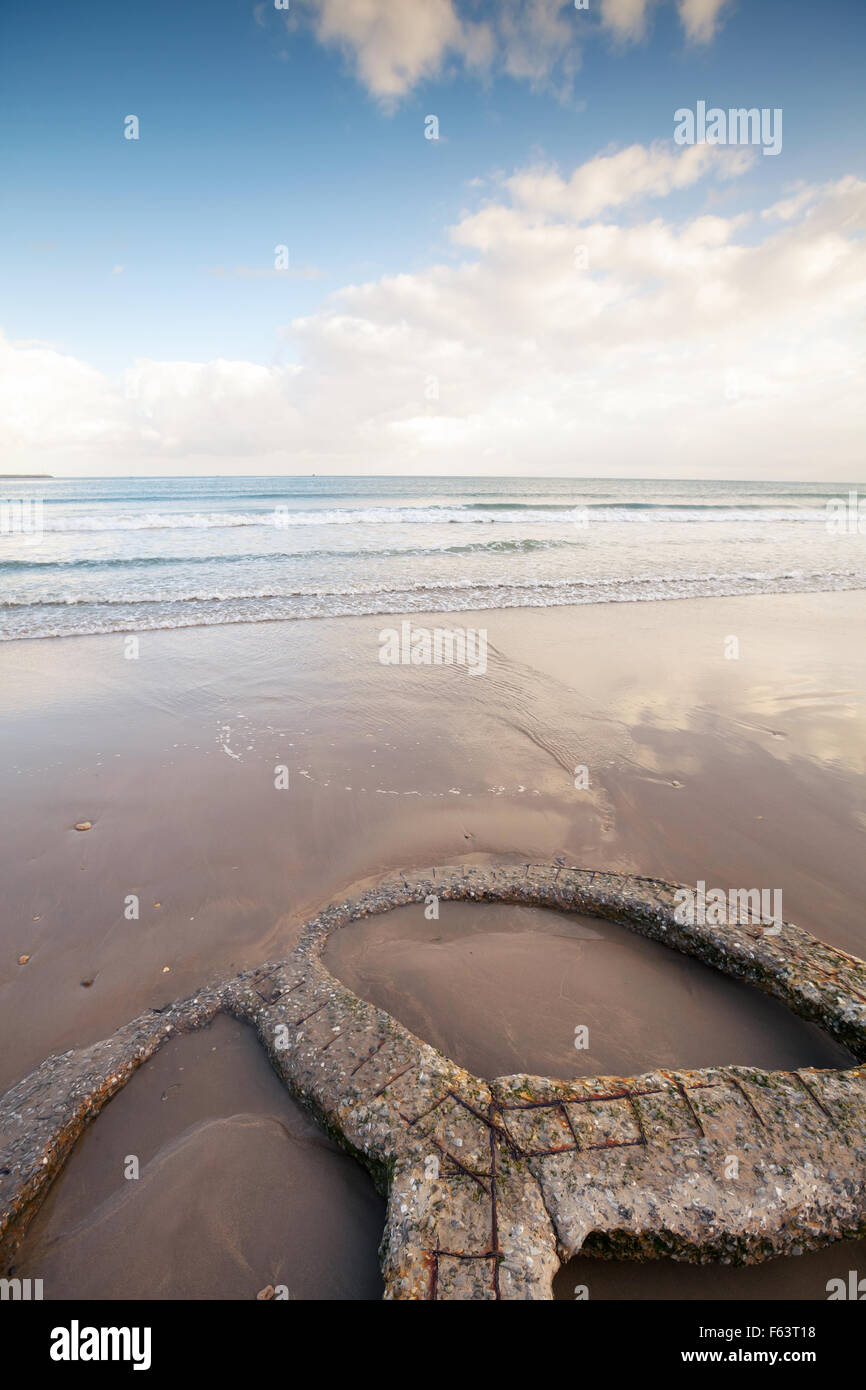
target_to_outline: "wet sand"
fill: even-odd
[[[613,923],[544,909],[442,901],[438,920],[426,920],[424,904],[411,905],[347,926],[330,938],[324,955],[327,967],[359,996],[387,1010],[419,1036],[474,1073],[487,1079],[520,1072],[566,1079],[586,1075],[633,1075],[654,1069],[739,1064],[773,1068],[853,1066],[857,1059],[816,1027],[796,1017],[777,1000]],[[588,1045],[575,1048],[576,1028],[586,1028]]]
[[[142,633],[138,661],[125,660],[121,635],[0,644],[0,739],[7,832],[0,847],[4,910],[0,935],[0,1089],[29,1071],[49,1053],[101,1039],[137,1013],[185,995],[210,978],[289,953],[305,916],[386,871],[491,856],[549,860],[720,886],[782,888],[784,915],[842,948],[866,956],[863,774],[866,761],[864,595],[845,593],[459,614],[453,622],[488,629],[488,671],[479,677],[458,668],[392,667],[379,664],[379,617]],[[666,998],[654,1033],[652,1000],[631,1016],[628,1048],[673,1047],[669,1017],[674,980],[686,978],[679,957],[651,969],[645,943],[617,949],[643,985]],[[479,1030],[461,1022],[465,1047],[488,1048],[495,1006],[484,1004]],[[762,1047],[767,1042],[762,999],[738,1016]],[[695,1041],[710,1042],[736,992],[727,984],[711,1029]],[[617,1009],[610,979],[593,1007]],[[739,638],[739,660],[723,656],[729,635]],[[575,788],[577,766],[588,768],[589,788]],[[195,1086],[186,1084],[184,1105],[196,1114]],[[289,790],[274,787],[281,766],[289,769]],[[514,1054],[529,1047],[517,1032],[508,1040]],[[178,1109],[177,1135],[191,1124]],[[420,956],[406,976],[418,981]]]
[[[222,1016],[206,1029],[174,1039],[134,1076],[83,1135],[28,1232],[15,1269],[24,1277],[43,1278],[45,1299],[252,1299],[270,1284],[288,1299],[379,1299],[383,1290],[376,1256],[384,1222],[384,1203],[361,1168],[322,1133],[315,1121],[289,1097],[248,1027]],[[138,1161],[138,1179],[126,1177],[132,1157]]]
[[[629,1075],[653,1069],[738,1064],[774,1069],[851,1066],[856,1060],[822,1031],[791,1014],[779,1001],[615,924],[592,918],[518,906],[441,902],[438,920],[427,920],[423,903],[350,925],[329,939],[324,958],[330,970],[362,997],[390,1012],[420,1037],[486,1079],[517,1072],[566,1078],[588,1075]],[[563,1266],[554,1280],[555,1299],[725,1300],[824,1299],[828,1280],[866,1266],[866,1238],[748,1267],[578,1258]],[[587,1027],[589,1048],[574,1049],[575,1026]]]
[[[581,1300],[684,1300],[693,1301],[738,1300],[754,1301],[773,1300],[824,1301],[828,1296],[828,1281],[841,1278],[847,1283],[849,1271],[866,1268],[866,1239],[840,1242],[796,1257],[778,1258],[754,1266],[698,1265],[665,1259],[648,1262],[609,1260],[598,1258],[576,1258],[560,1268],[552,1283],[556,1301]]]

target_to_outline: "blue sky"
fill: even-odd
[[[474,259],[478,248],[456,245],[448,232],[464,215],[500,198],[500,178],[534,165],[556,165],[564,176],[601,153],[671,141],[674,110],[702,99],[720,106],[782,107],[784,150],[720,186],[699,181],[665,197],[664,218],[674,225],[709,209],[729,218],[771,205],[799,182],[811,185],[863,174],[865,6],[857,0],[836,0],[820,6],[795,0],[723,4],[711,42],[689,42],[673,0],[649,6],[644,37],[622,38],[605,18],[605,0],[583,11],[540,0],[574,38],[540,60],[549,69],[531,81],[508,74],[506,39],[487,63],[468,69],[459,46],[445,47],[395,98],[359,75],[357,31],[328,39],[321,12],[340,0],[294,0],[289,13],[232,0],[153,0],[137,7],[92,0],[79,6],[6,5],[0,22],[3,219],[0,327],[11,342],[47,345],[113,380],[138,360],[201,362],[223,359],[267,366],[304,363],[303,351],[287,326],[320,312],[342,288]],[[452,0],[466,23],[500,25],[504,6]],[[270,269],[278,242],[290,248],[292,274],[278,277],[231,273]],[[510,7],[525,43],[531,44],[535,13],[530,2]],[[638,198],[618,215],[623,228],[655,214]],[[123,119],[134,112],[142,124],[138,142],[123,139]],[[424,117],[433,112],[440,122],[440,140],[424,140]],[[742,244],[754,244],[761,227],[742,227]],[[606,0],[607,5],[627,12],[629,0]],[[423,9],[432,0],[400,0]]]
[[[672,7],[658,11],[649,40],[625,48],[598,33],[593,9],[571,15],[576,37],[592,29],[570,100],[503,75],[480,79],[460,72],[426,81],[390,110],[365,91],[342,54],[318,44],[308,28],[289,29],[283,12],[226,0],[160,0],[129,6],[94,0],[82,6],[53,6],[49,25],[43,8],[20,4],[7,11],[3,29],[2,122],[9,133],[1,174],[6,203],[2,322],[11,337],[56,340],[109,372],[136,356],[239,356],[266,364],[273,356],[277,326],[311,309],[329,289],[391,271],[411,270],[450,253],[442,229],[485,195],[469,181],[543,157],[570,167],[605,147],[669,136],[673,109],[704,99],[723,106],[783,107],[784,153],[754,176],[782,187],[796,178],[828,178],[862,166],[865,6],[854,1],[827,6],[776,0],[740,4],[706,51],[689,50]],[[275,243],[288,244],[293,267],[316,267],[322,278],[273,280],[215,279],[208,267],[270,266]],[[143,123],[139,142],[122,140],[122,120],[131,112]],[[424,116],[439,114],[441,141],[423,140]]]

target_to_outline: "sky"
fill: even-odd
[[[315,0],[155,0],[126,7],[97,0],[49,9],[7,0],[0,16],[0,470],[74,475],[339,473],[856,479],[862,473],[866,186],[864,165],[866,5],[854,0],[586,0]],[[763,142],[724,140],[732,107],[766,112]],[[680,144],[674,132],[699,103],[726,113],[722,126]]]

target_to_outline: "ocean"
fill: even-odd
[[[186,477],[182,478],[0,480],[0,640],[358,614],[472,610],[766,593],[866,588],[866,537],[827,526],[827,502],[846,502],[854,484],[469,478]]]

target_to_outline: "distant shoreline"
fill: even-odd
[[[54,479],[54,475],[44,474],[22,474],[14,473],[10,474],[0,473],[0,480],[39,480]]]

